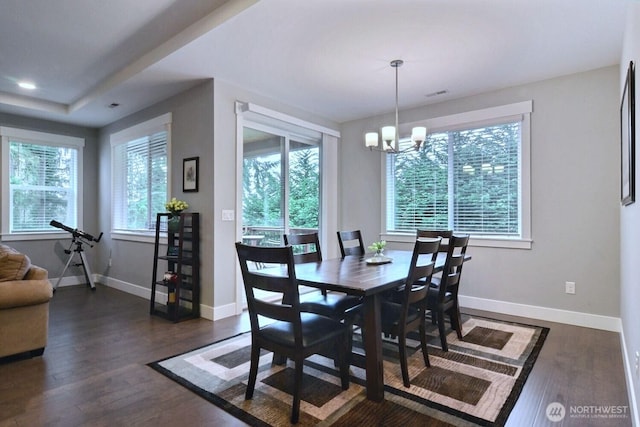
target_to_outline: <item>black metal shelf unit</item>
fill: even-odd
[[[175,228],[169,225],[170,213],[158,213],[156,222],[153,271],[150,306],[150,314],[166,318],[174,322],[200,317],[200,244],[199,240],[200,230],[199,213],[186,213],[182,212]],[[167,246],[166,253],[161,253],[161,245],[160,240],[165,231],[167,236]],[[166,272],[159,277],[158,269],[162,266],[166,267]],[[158,298],[157,292],[165,294]]]

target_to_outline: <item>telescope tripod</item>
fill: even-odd
[[[75,266],[82,266],[84,271],[87,282],[90,286],[91,290],[95,291],[95,286],[86,256],[82,245],[85,243],[90,245],[90,244],[84,241],[79,237],[74,235],[69,249],[65,250],[65,253],[70,255],[69,256],[68,260],[53,289],[55,291],[58,287],[67,269],[71,263],[76,253],[80,255],[80,262],[73,265]],[[76,245],[75,249],[72,250],[73,245]]]

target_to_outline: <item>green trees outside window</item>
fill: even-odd
[[[387,156],[387,231],[413,232],[417,229],[451,229],[472,234],[514,236],[520,233],[520,139],[521,125],[516,122],[459,130],[431,133],[420,150]],[[406,141],[405,146],[410,146],[412,142]]]

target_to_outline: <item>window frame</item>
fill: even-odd
[[[172,123],[172,113],[169,112],[114,133],[110,134],[111,174],[111,195],[110,224],[110,235],[112,239],[152,243],[155,241],[155,229],[146,231],[136,230],[127,231],[118,229],[114,229],[115,204],[116,175],[115,148],[123,144],[163,131],[167,131],[167,189],[166,200],[169,200],[172,189],[171,186],[171,149],[172,131],[171,127]],[[166,232],[162,232],[161,235],[166,238]]]
[[[76,159],[75,195],[76,211],[76,228],[83,229],[83,206],[82,202],[83,188],[83,154],[85,143],[84,138],[3,126],[0,126],[1,148],[1,156],[2,205],[1,214],[2,224],[0,232],[3,241],[20,241],[54,239],[68,236],[68,233],[52,227],[52,231],[16,232],[10,232],[10,212],[11,208],[9,199],[10,191],[9,166],[9,149],[10,141],[15,139],[23,143],[31,143],[35,145],[70,148],[77,150]]]
[[[524,249],[531,249],[532,240],[531,231],[531,133],[530,115],[533,110],[533,100],[461,113],[400,125],[400,134],[409,134],[409,129],[415,126],[426,126],[431,133],[492,124],[503,122],[508,118],[521,119],[521,140],[519,153],[520,175],[520,235],[511,237],[503,236],[471,235],[469,244],[473,246]],[[387,186],[386,177],[387,173],[386,156],[381,156],[381,167],[383,172],[381,176],[381,191],[382,209],[381,238],[391,242],[411,243],[415,240],[415,233],[391,232],[387,230]]]

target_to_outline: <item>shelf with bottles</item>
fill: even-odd
[[[200,268],[199,251],[199,214],[182,212],[179,216],[177,229],[169,231],[167,227],[171,214],[165,213],[157,214],[153,269],[152,289],[150,307],[150,314],[167,318],[175,322],[200,316],[200,279],[199,272]],[[163,249],[162,239],[166,230],[167,248]],[[159,273],[162,269],[166,270],[161,279]]]

